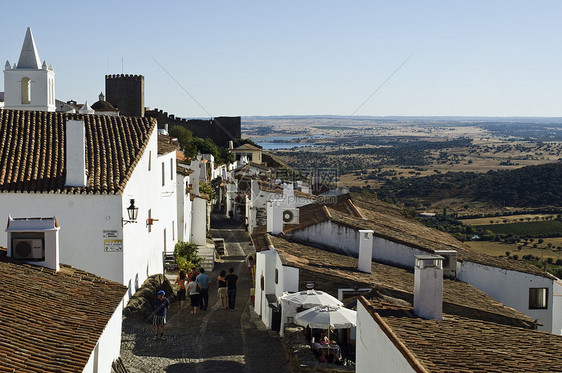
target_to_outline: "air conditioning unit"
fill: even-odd
[[[44,259],[43,240],[41,239],[13,239],[12,244],[12,256],[16,259],[25,259],[42,260]]]
[[[296,209],[284,209],[282,215],[284,225],[285,224],[299,224],[299,210],[295,208]]]
[[[435,250],[435,254],[444,257],[443,264],[443,272],[445,276],[452,277],[456,278],[457,262],[457,250]]]

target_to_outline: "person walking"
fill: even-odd
[[[191,314],[195,314],[197,309],[199,305],[200,297],[200,295],[196,281],[196,277],[197,276],[193,275],[187,287],[187,292],[189,293],[191,304],[192,309]]]
[[[234,273],[234,269],[232,266],[229,270],[229,274],[226,277],[227,290],[228,298],[228,304],[230,309],[234,310],[235,306],[236,295],[237,287],[238,276]]]
[[[178,300],[180,301],[180,309],[183,309],[184,302],[186,298],[186,275],[184,270],[181,270],[176,278],[175,283],[180,286],[177,293]]]
[[[218,285],[217,295],[220,299],[221,301],[221,305],[222,309],[226,309],[228,308],[227,299],[227,292],[226,275],[226,271],[222,270],[220,273],[219,277],[217,279],[217,287]]]
[[[205,272],[205,268],[200,268],[200,274],[196,278],[196,282],[198,286],[198,290],[200,294],[200,309],[206,312],[208,305],[208,295],[209,285],[211,281],[209,276]]]
[[[166,323],[166,319],[167,309],[169,308],[170,304],[169,300],[165,296],[165,290],[161,290],[157,292],[157,298],[155,304],[155,308],[153,320],[153,324],[155,325],[155,339],[163,339],[164,327]]]

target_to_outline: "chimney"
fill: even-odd
[[[60,228],[55,217],[43,218],[13,218],[9,216],[6,230],[8,237],[8,250],[7,255],[15,259],[27,261],[30,264],[38,265],[53,269],[57,272],[60,268],[59,261],[59,232]]]
[[[283,209],[284,205],[282,200],[267,201],[267,232],[275,235],[283,232]]]
[[[73,120],[67,120],[66,125],[66,179],[65,186],[83,187],[87,187],[86,158],[85,150],[86,146],[85,141],[85,126],[83,121]]]
[[[295,207],[295,202],[294,189],[294,185],[291,183],[284,183],[283,186],[283,197],[284,205],[288,207]]]
[[[438,255],[415,255],[414,280],[414,313],[421,318],[427,319],[442,320],[443,276],[443,257]]]
[[[359,241],[358,270],[362,272],[371,273],[372,254],[373,240],[373,230],[359,230]]]

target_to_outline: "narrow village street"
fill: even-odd
[[[277,333],[266,330],[264,324],[250,313],[250,281],[245,261],[246,256],[253,252],[247,233],[242,224],[233,224],[230,219],[212,214],[211,222],[211,233],[214,238],[225,238],[225,254],[220,262],[216,262],[214,270],[209,273],[212,281],[209,293],[209,308],[205,311],[199,311],[193,316],[188,308],[189,300],[183,310],[179,310],[179,302],[173,302],[169,310],[164,340],[154,340],[153,325],[140,320],[128,319],[123,322],[121,357],[129,372],[226,372],[230,373],[243,372],[289,372],[283,351],[282,345]],[[216,279],[221,270],[227,271],[232,266],[239,277],[235,310],[222,310],[216,292]]]

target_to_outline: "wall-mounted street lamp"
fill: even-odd
[[[124,225],[128,223],[137,223],[138,212],[139,208],[134,205],[135,201],[136,200],[132,199],[130,201],[130,205],[127,209],[128,216],[129,220],[122,219],[122,224]]]

